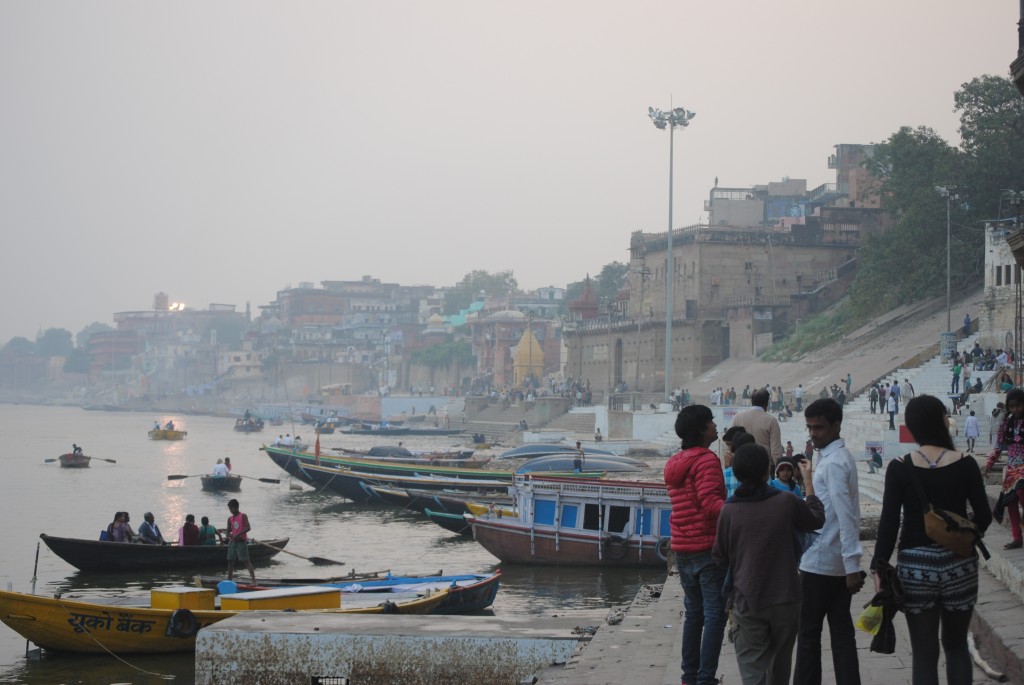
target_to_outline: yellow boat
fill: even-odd
[[[503,517],[518,518],[518,510],[513,506],[489,504],[483,504],[471,502],[466,502],[465,505],[469,512],[475,516],[482,517],[490,516],[499,518]]]
[[[314,616],[324,614],[375,614],[380,613],[429,614],[448,596],[448,589],[431,592],[402,601],[380,602],[380,597],[357,598],[347,594],[342,598],[338,588],[306,587],[289,591],[271,590],[231,595],[221,601],[226,608],[214,609],[214,590],[178,587],[152,590],[150,607],[85,602],[0,590],[0,620],[29,641],[48,650],[81,653],[109,653],[113,654],[191,652],[195,650],[195,635],[201,629],[242,612],[299,610]]]
[[[187,435],[187,431],[167,429],[153,429],[148,432],[149,437],[154,440],[182,440]]]

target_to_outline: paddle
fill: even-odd
[[[176,474],[174,475],[168,475],[167,480],[176,480],[185,479],[191,477],[204,477],[210,474],[194,474],[190,475],[186,474]],[[238,477],[256,480],[266,483],[277,484],[281,482],[279,479],[267,478],[259,478],[239,475]]]
[[[118,463],[114,459],[93,457],[81,455],[85,457],[84,458],[92,460],[98,460],[108,462],[114,464]],[[44,463],[51,463],[59,461],[59,458],[51,458],[47,459],[44,459]]]
[[[344,562],[340,562],[316,556],[304,556],[267,543],[250,538],[251,542],[264,546],[277,551],[281,552],[309,561],[315,565],[344,565]]]

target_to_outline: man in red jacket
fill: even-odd
[[[726,618],[723,591],[725,569],[713,564],[711,552],[715,540],[718,518],[726,498],[726,492],[722,466],[717,456],[707,448],[718,439],[717,428],[710,409],[702,404],[683,407],[676,418],[675,430],[682,441],[682,449],[667,462],[664,475],[672,503],[671,522],[671,543],[684,593],[684,613],[682,644],[682,685],[708,685],[719,682],[715,678],[724,634]]]

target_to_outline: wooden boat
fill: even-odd
[[[187,435],[187,431],[176,430],[161,428],[149,430],[148,435],[152,440],[182,440]]]
[[[445,529],[468,538],[472,538],[472,529],[471,525],[462,514],[456,514],[445,512],[439,512],[426,508],[424,511],[425,515],[433,522]]]
[[[80,453],[66,453],[59,456],[58,460],[61,468],[86,468],[90,466],[91,457],[85,455]]]
[[[485,478],[465,478],[436,475],[416,475],[386,474],[358,471],[344,467],[310,464],[303,463],[300,467],[304,475],[303,479],[318,489],[325,489],[357,502],[371,501],[377,497],[368,486],[377,485],[400,489],[404,487],[410,487],[423,490],[458,492],[469,495],[501,494],[507,492],[509,484],[506,480]]]
[[[364,423],[354,425],[350,428],[341,432],[352,435],[373,435],[396,436],[451,436],[460,434],[463,429],[448,429],[437,427],[386,426],[382,427],[378,424],[370,424]]]
[[[181,546],[177,545],[152,545],[137,543],[124,543],[51,536],[41,533],[40,538],[56,555],[81,571],[91,572],[162,571],[188,570],[203,567],[226,565],[226,546],[220,545]],[[265,545],[250,541],[249,546],[250,559],[254,564],[265,563],[279,552],[289,542],[289,537],[275,540],[267,540]]]
[[[194,652],[196,633],[201,629],[241,612],[237,610],[213,608],[213,592],[194,588],[163,588],[152,592],[150,606],[131,606],[116,604],[86,602],[0,590],[0,620],[26,639],[47,650],[80,653],[99,653],[124,654]],[[323,596],[326,603],[333,600],[332,593],[321,587],[279,591],[278,610],[300,609],[310,614],[431,613],[447,598],[448,590],[442,590],[397,602],[381,600],[380,596],[369,595],[361,599],[338,596],[338,608],[301,609],[309,604],[309,597]],[[167,595],[175,596],[174,591],[182,598],[189,597],[187,593],[204,593],[203,601],[194,602],[209,606],[201,609],[162,607],[172,602],[163,601]],[[234,595],[236,603],[246,603],[242,595]],[[265,593],[245,593],[251,596]]]
[[[645,463],[626,457],[585,454],[583,465],[589,471],[603,471],[609,473],[638,473],[643,471],[648,467]],[[572,472],[574,467],[575,453],[561,453],[532,458],[527,461],[518,469],[516,473],[565,472]]]
[[[501,518],[505,517],[513,519],[518,518],[518,511],[513,504],[509,505],[505,505],[497,503],[488,503],[473,501],[468,501],[466,504],[467,513],[475,516],[486,517],[488,516]]]
[[[492,554],[507,563],[598,566],[664,567],[669,547],[671,502],[665,484],[657,482],[613,481],[563,478],[532,475],[518,477],[512,490],[518,513],[516,517],[489,515],[464,517],[471,523],[475,539]]]
[[[528,443],[503,452],[497,459],[531,459],[537,457],[570,453],[575,452],[575,446],[566,444]],[[595,448],[588,448],[584,451],[587,456],[596,455],[615,456],[613,452],[607,450]]]
[[[233,431],[245,433],[262,432],[264,428],[264,423],[262,419],[254,418],[243,419],[242,417],[236,420]]]
[[[226,477],[218,477],[210,475],[202,475],[200,479],[203,490],[215,492],[219,491],[228,492],[240,492],[243,478],[238,475],[230,475]]]
[[[367,486],[380,500],[399,507],[424,513],[428,507],[434,511],[458,515],[471,512],[470,504],[478,502],[485,512],[489,505],[513,507],[512,497],[505,492],[492,495],[410,488],[401,488],[379,485],[367,484]]]
[[[348,597],[354,594],[399,594],[435,592],[448,589],[448,596],[431,612],[437,614],[457,614],[485,609],[492,606],[500,585],[501,572],[499,568],[492,573],[476,574],[443,574],[424,576],[395,576],[388,573],[385,577],[358,580],[342,579],[311,583],[301,580],[292,581],[287,579],[272,580],[259,578],[255,583],[245,580],[230,581],[231,585],[223,585],[225,579],[203,576],[195,579],[203,587],[221,590],[234,586],[235,591],[241,592],[308,585],[321,585],[340,589]]]

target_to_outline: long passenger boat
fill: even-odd
[[[652,482],[591,480],[531,475],[517,477],[512,492],[516,502],[517,517],[489,514],[479,516],[465,515],[472,526],[474,538],[492,554],[504,562],[531,564],[605,566],[664,567],[670,545],[670,500],[665,483]]]
[[[475,478],[433,475],[415,475],[389,474],[359,471],[349,468],[330,465],[301,464],[300,468],[304,475],[303,480],[319,489],[326,489],[356,502],[370,501],[379,498],[369,487],[377,485],[399,488],[405,487],[442,492],[461,492],[469,496],[502,494],[506,493],[510,484],[507,480],[490,478]]]
[[[221,609],[215,609],[213,591],[194,588],[162,588],[151,591],[150,606],[132,606],[120,604],[88,602],[0,590],[0,620],[29,641],[44,649],[63,652],[124,654],[190,652],[195,650],[195,635],[201,629],[242,612],[263,609],[273,611],[300,611],[314,615],[325,613],[433,613],[447,597],[448,590],[444,589],[399,601],[381,601],[385,597],[370,595],[357,599],[349,596],[342,598],[340,589],[317,587],[290,588],[232,595],[230,601],[221,600]]]

